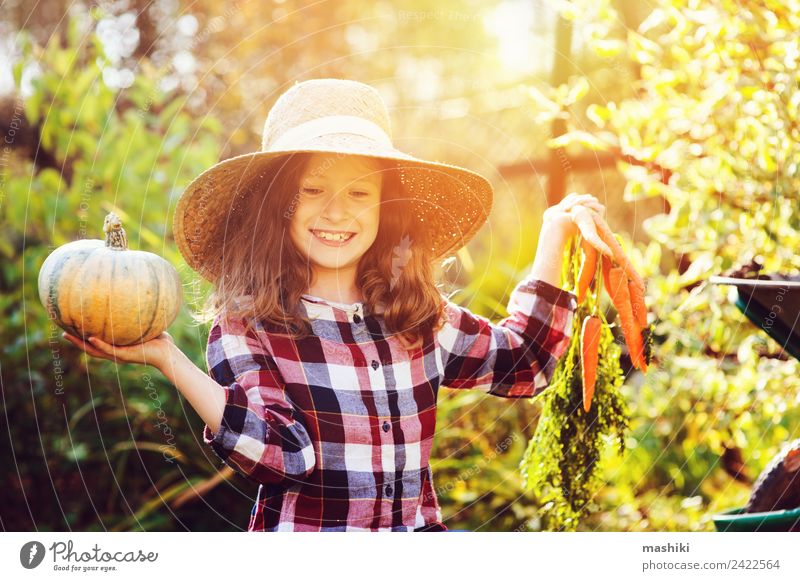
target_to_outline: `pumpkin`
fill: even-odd
[[[159,336],[176,318],[182,302],[182,284],[175,268],[161,257],[149,252],[128,249],[126,234],[118,217],[112,212],[106,216],[104,223],[105,240],[85,239],[61,245],[47,257],[40,270],[38,280],[39,297],[54,322],[75,336],[85,339],[89,336],[96,336],[109,343],[122,346],[144,342]]]

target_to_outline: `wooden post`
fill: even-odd
[[[572,31],[572,22],[557,14],[555,52],[554,56],[552,80],[553,87],[557,87],[567,82],[573,70],[571,49]],[[548,207],[557,204],[564,196],[566,192],[566,181],[571,169],[567,155],[563,148],[550,150],[547,192],[547,199]],[[564,119],[556,119],[552,122],[551,131],[551,137],[555,138],[566,133],[567,127]]]

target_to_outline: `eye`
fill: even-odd
[[[354,191],[356,192],[352,192],[352,194],[362,198],[364,197],[368,197],[370,195],[369,192],[359,191]]]
[[[302,193],[307,193],[311,195],[315,195],[321,192],[322,191],[321,189],[309,188],[301,188]]]

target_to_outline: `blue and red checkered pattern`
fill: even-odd
[[[259,322],[248,332],[245,319],[217,317],[211,326],[206,357],[210,376],[225,389],[226,401],[221,427],[215,435],[205,425],[203,439],[225,463],[260,486],[247,530],[253,531],[446,531],[435,492],[429,460],[435,429],[438,388],[478,389],[503,398],[532,398],[547,388],[558,360],[567,349],[577,302],[574,294],[530,276],[515,287],[508,303],[509,316],[496,324],[444,298],[446,319],[442,328],[427,335],[421,345],[408,353],[388,331],[381,316],[367,312],[365,303],[340,304],[306,294],[301,299],[301,310],[310,320],[314,335],[297,341],[268,331]]]

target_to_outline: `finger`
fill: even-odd
[[[591,222],[591,218],[576,222],[581,233],[585,240],[594,247],[602,254],[610,258],[613,258],[613,252],[603,240],[598,235],[595,228]]]
[[[64,332],[62,336],[71,343],[91,356],[105,359],[109,359],[107,355],[94,347],[89,343],[79,338]]]
[[[113,346],[105,342],[101,339],[91,335],[88,339],[90,343],[94,346],[99,350],[109,353],[113,351]]]
[[[591,213],[595,213],[602,216],[598,208],[584,204],[576,204],[570,208],[567,212],[571,216],[576,213],[584,213],[588,212]]]
[[[174,343],[174,339],[167,331],[163,331],[156,339],[159,339]]]
[[[591,199],[585,199],[577,201],[571,206],[570,210],[575,207],[580,206],[590,209],[604,216],[606,211],[605,206],[595,198],[592,195]]]
[[[71,343],[76,346],[84,350],[92,347],[86,341],[79,337],[70,334],[65,332],[66,333],[62,333],[62,337],[63,337]]]
[[[590,194],[581,194],[573,192],[563,198],[561,202],[573,202],[578,200],[585,199],[594,198],[594,196]]]
[[[91,337],[90,339],[93,345],[108,355],[113,361],[128,363],[133,363],[146,362],[146,358],[144,354],[144,349],[141,344],[126,346],[118,346],[108,343],[97,337]]]
[[[574,206],[578,204],[588,205],[591,204],[600,204],[600,200],[599,200],[590,194],[583,194],[569,201],[570,206]]]
[[[581,233],[586,240],[599,251],[609,257],[613,257],[613,253],[606,243],[600,237],[597,232],[595,223],[588,209],[577,207],[571,213],[573,220],[578,227]]]
[[[590,202],[585,202],[580,205],[591,209],[597,212],[602,215],[604,215],[606,210],[605,206],[601,202],[589,201]]]
[[[92,346],[97,350],[103,353],[110,358],[116,360],[122,356],[122,349],[106,342],[97,337],[91,336],[89,340]]]
[[[598,203],[600,202],[593,195],[589,194],[577,194],[571,198],[566,198],[562,201],[562,205],[566,210],[570,210],[573,207],[580,204],[585,204],[593,202]]]
[[[590,199],[588,194],[571,193],[565,197],[560,201],[558,205],[562,208],[566,210],[570,209],[577,204],[587,201]]]

